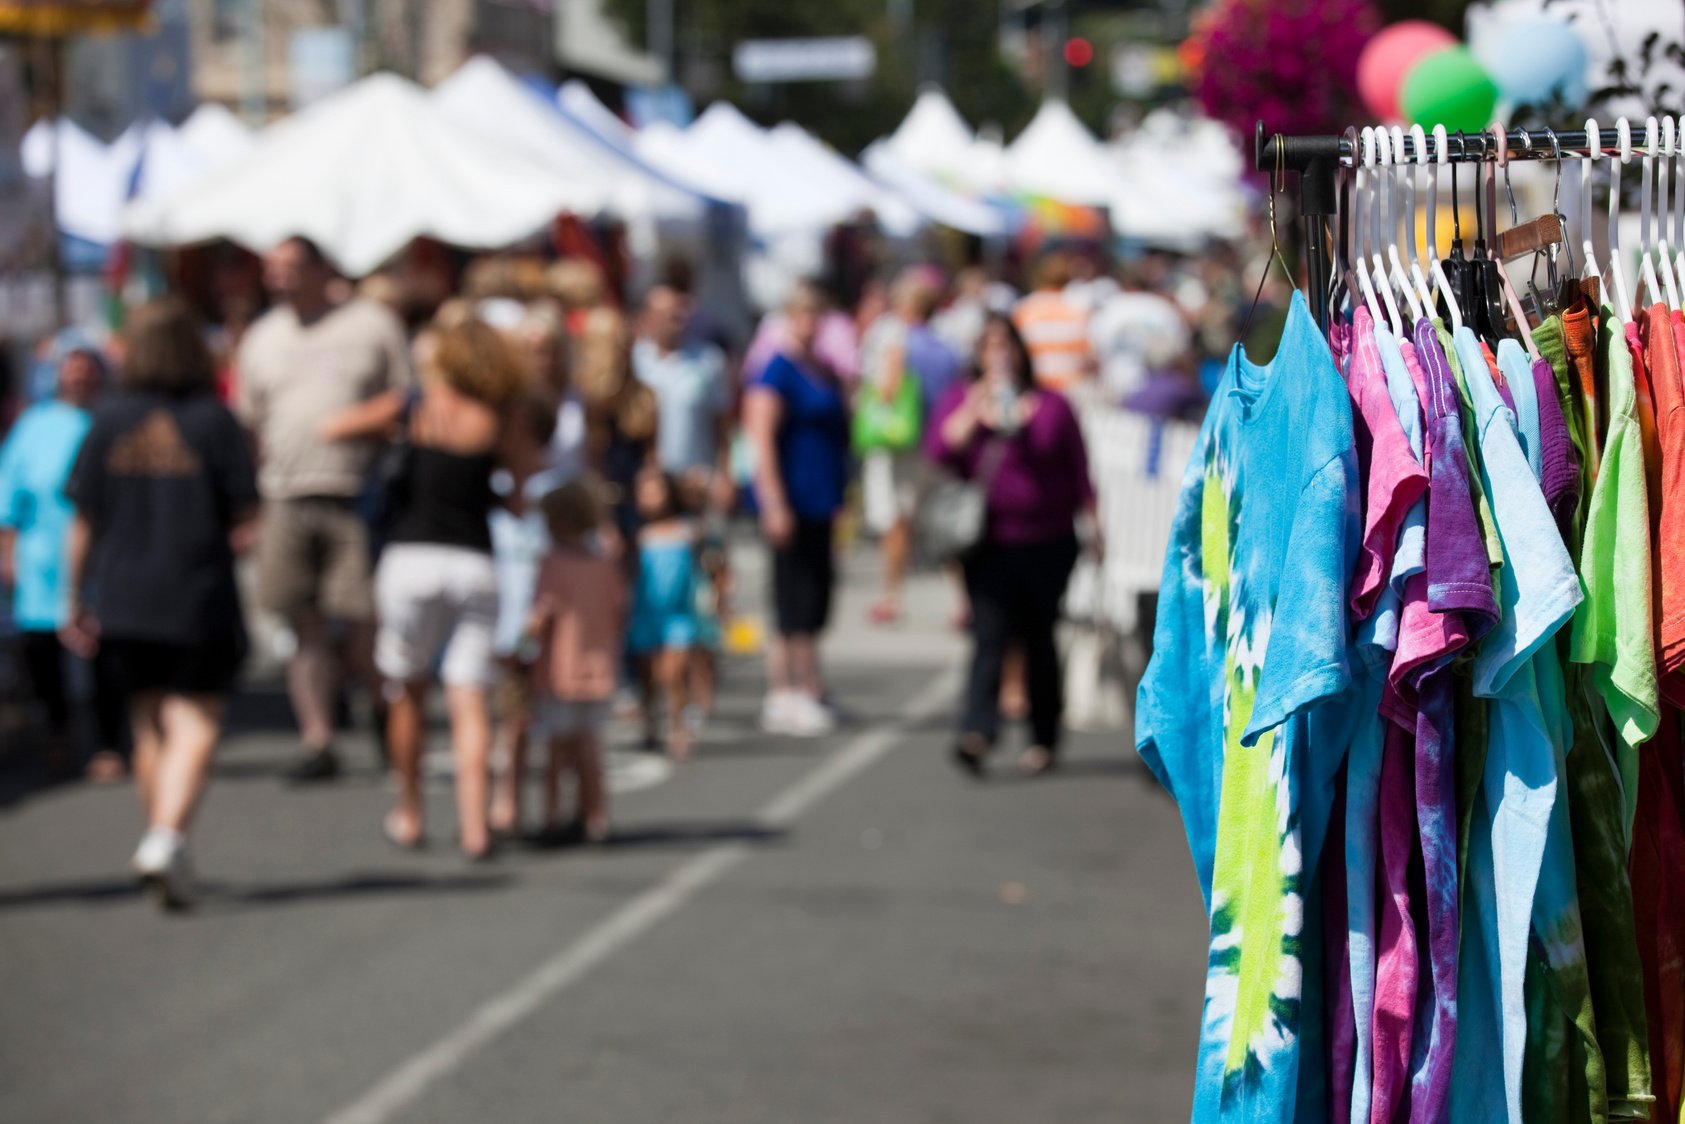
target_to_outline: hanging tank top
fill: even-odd
[[[437,448],[415,445],[410,455],[400,512],[395,520],[389,542],[451,546],[491,554],[492,544],[488,517],[497,500],[491,482],[498,461],[491,453],[461,455]]]

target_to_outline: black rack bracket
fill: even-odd
[[[1256,123],[1254,142],[1254,167],[1272,176],[1271,191],[1284,186],[1273,181],[1278,172],[1292,172],[1298,176],[1299,211],[1303,222],[1305,245],[1305,264],[1312,310],[1320,329],[1327,330],[1330,260],[1328,219],[1337,213],[1337,172],[1343,156],[1343,138],[1335,135],[1293,137],[1267,133],[1261,120]]]

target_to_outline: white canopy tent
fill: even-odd
[[[728,103],[715,102],[685,131],[656,123],[638,132],[635,142],[639,154],[660,170],[703,185],[710,193],[747,207],[751,228],[761,237],[823,230],[882,200],[881,191],[846,161],[809,136],[765,131]]]
[[[839,206],[848,208],[847,218],[864,210],[871,211],[883,229],[893,237],[910,237],[926,224],[919,213],[891,189],[873,180],[856,165],[798,125],[784,121],[770,130],[769,137],[776,155],[817,190],[822,184]]]
[[[1118,170],[1102,144],[1085,128],[1066,102],[1051,98],[1043,103],[1030,123],[1006,148],[1006,176],[1009,189],[1018,194],[1048,197],[1069,204],[1103,206],[1110,203],[1118,190]]]
[[[121,213],[130,194],[131,184],[143,144],[140,130],[130,129],[108,145],[65,117],[54,122],[38,121],[25,135],[21,148],[21,162],[27,175],[38,178],[54,175],[53,191],[55,216],[59,230],[72,238],[98,246],[110,245],[121,237]]]
[[[1186,118],[1166,109],[1149,114],[1140,127],[1111,147],[1119,176],[1111,205],[1111,223],[1119,235],[1166,247],[1191,249],[1210,238],[1232,239],[1244,232],[1246,204],[1241,156],[1222,126],[1208,119]]]
[[[594,196],[593,206],[579,209],[593,213],[604,211],[631,222],[661,218],[701,221],[709,203],[703,194],[660,176],[529,89],[494,60],[483,56],[471,59],[432,91],[433,102],[447,115],[484,136],[500,141]]]
[[[107,145],[68,120],[59,121],[57,157],[64,170],[55,183],[58,227],[73,238],[97,246],[110,245],[122,236],[122,212],[131,199],[155,196],[175,190],[229,161],[250,147],[250,132],[221,106],[201,106],[178,128],[156,119],[135,123]],[[52,173],[55,156],[53,126],[39,121],[25,136],[21,156],[28,174],[40,178]]]
[[[890,153],[908,166],[944,182],[969,183],[974,157],[975,136],[947,96],[939,87],[928,85],[922,88],[908,114],[883,145]]]
[[[514,147],[441,112],[423,90],[403,78],[380,73],[364,79],[259,133],[247,155],[178,191],[130,206],[123,220],[129,236],[146,245],[180,245],[225,237],[253,249],[265,249],[294,234],[310,237],[350,276],[371,272],[415,238],[425,236],[468,248],[499,249],[532,234],[562,211],[594,212],[603,203],[600,186],[569,179]]]
[[[230,110],[218,103],[205,103],[196,108],[177,128],[178,134],[186,144],[204,159],[214,162],[224,162],[248,152],[254,144],[254,132]]]
[[[163,197],[235,161],[251,149],[253,142],[251,131],[221,105],[208,104],[200,107],[179,126],[173,128],[162,122],[154,121],[131,127],[139,134],[140,152],[134,196],[140,199]]]
[[[630,152],[635,130],[605,105],[583,81],[574,79],[564,83],[557,89],[556,99],[563,112],[578,121],[599,136]]]

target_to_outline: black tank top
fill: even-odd
[[[492,454],[463,455],[415,444],[409,458],[399,511],[388,542],[454,546],[490,554],[492,547],[488,516],[497,501],[491,482],[498,463]]]

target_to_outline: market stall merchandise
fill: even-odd
[[[1136,737],[1144,760],[1177,800],[1211,918],[1194,1121],[1679,1121],[1685,1053],[1685,752],[1678,708],[1685,700],[1685,334],[1675,260],[1685,199],[1666,188],[1679,155],[1675,122],[1654,119],[1636,147],[1628,124],[1549,136],[1370,129],[1345,137],[1259,137],[1259,169],[1302,171],[1306,212],[1335,211],[1341,246],[1313,221],[1309,295],[1294,291],[1279,350],[1265,363],[1235,346],[1189,462],[1166,555],[1152,661],[1141,686]],[[1576,268],[1557,270],[1524,301],[1486,241],[1496,233],[1499,164],[1584,157],[1581,175],[1608,158],[1618,221],[1620,167],[1642,162],[1642,238],[1632,287],[1619,248],[1593,254],[1589,200],[1571,240],[1587,250]],[[1460,215],[1473,250],[1417,256],[1413,199],[1446,163],[1470,165],[1479,201]]]

